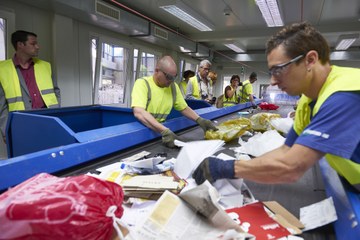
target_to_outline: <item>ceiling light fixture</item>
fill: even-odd
[[[284,26],[284,24],[281,17],[277,2],[277,0],[256,0],[256,4],[257,4],[268,27],[273,27]]]
[[[201,31],[213,31],[214,29],[214,25],[191,8],[184,4],[182,1],[178,0],[168,1],[169,0],[163,1],[159,0],[159,8],[160,8],[164,10],[178,18],[188,24],[197,29]]]
[[[237,43],[233,43],[223,44],[227,47],[238,53],[242,53],[247,52],[243,49],[245,49],[241,44],[236,42]]]
[[[340,35],[338,41],[337,46],[336,44],[335,50],[346,50],[359,38],[359,34],[348,34],[346,35]]]

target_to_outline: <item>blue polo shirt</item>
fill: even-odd
[[[336,92],[327,99],[321,106],[317,114],[311,119],[310,123],[299,136],[292,127],[286,138],[285,144],[290,147],[295,143],[320,151],[324,153],[328,153],[349,159],[360,164],[360,92]],[[312,102],[310,106],[312,110],[316,102]]]

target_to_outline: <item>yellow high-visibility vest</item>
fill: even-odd
[[[189,81],[189,83],[190,81],[193,87],[193,91],[192,96],[197,99],[201,99],[199,84],[198,80],[196,74],[195,76],[190,78]]]
[[[11,58],[0,62],[0,83],[4,89],[5,97],[8,103],[8,110],[11,111],[21,110],[25,110],[25,105],[22,96],[20,85],[19,77],[17,73],[16,69]],[[54,88],[51,76],[51,67],[49,63],[36,58],[34,58],[34,70],[36,82],[43,100],[45,104],[48,108],[57,107],[59,106],[59,104],[54,91]]]
[[[238,104],[238,97],[235,91],[233,95],[231,98],[227,98],[226,95],[226,93],[224,93],[224,97],[223,106],[225,107],[229,106],[233,106],[237,104]],[[230,85],[232,91],[234,90],[232,86]]]
[[[313,110],[312,115],[315,116],[321,106],[329,96],[336,92],[343,91],[351,92],[352,91],[360,91],[360,84],[359,80],[360,74],[360,69],[332,66],[332,69],[324,84],[321,89],[317,100]],[[360,164],[357,163],[349,159],[330,154],[326,154],[325,157],[331,167],[337,171],[340,175],[347,179],[347,181],[360,191]],[[300,135],[308,124],[310,123],[311,111],[309,104],[313,100],[303,95],[300,99],[298,105],[295,116],[294,126],[293,127],[296,133]]]

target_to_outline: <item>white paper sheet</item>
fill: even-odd
[[[289,132],[293,124],[294,120],[291,118],[275,118],[270,120],[270,124],[277,130],[282,132],[286,134]]]
[[[300,209],[300,221],[304,224],[305,228],[304,227],[303,231],[307,231],[327,224],[333,222],[337,220],[336,210],[335,209],[332,197],[330,197],[320,202],[301,208]]]
[[[248,154],[256,157],[273,150],[281,146],[285,142],[285,138],[280,135],[276,130],[271,130],[263,133],[263,134],[259,133],[255,135],[246,142],[242,141],[241,137],[240,139],[239,137],[239,143],[241,146],[237,148],[233,148],[235,152],[243,153],[247,153]]]
[[[133,167],[142,168],[146,168],[153,169],[155,165],[156,165],[165,159],[164,157],[155,157],[151,158],[148,158],[140,160],[129,162],[125,163],[128,165]]]
[[[126,188],[127,187],[132,187],[136,188],[137,187],[142,188],[163,189],[177,189],[179,185],[179,183],[175,181],[173,177],[164,176],[160,175],[137,175],[139,176],[134,176],[127,180],[123,180],[120,185]]]
[[[198,141],[188,142],[183,146],[178,155],[175,164],[174,168],[174,172],[181,178],[186,179],[190,177],[192,173],[201,162],[207,157],[211,156],[219,150],[226,143],[222,140],[206,140],[202,141]]]

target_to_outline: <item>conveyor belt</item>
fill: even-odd
[[[278,202],[291,212],[294,216],[299,217],[299,210],[300,208],[320,201],[326,198],[318,167],[316,167],[306,172],[304,176],[297,182],[292,184],[261,184],[245,181],[256,199],[263,201],[273,200]],[[75,175],[89,172],[98,168],[120,160],[133,155],[142,151],[147,151],[153,154],[166,152],[168,157],[176,157],[180,149],[169,149],[162,145],[160,140],[156,141],[153,141],[147,144],[143,144],[109,156],[101,158],[76,168],[60,172],[56,175],[61,176]],[[327,226],[303,233],[301,236],[305,239],[335,239],[335,235],[331,224]],[[202,129],[198,127],[194,127],[178,134],[190,140],[199,140],[200,136],[204,135]],[[233,152],[227,148],[237,146],[238,146],[237,141],[233,141],[226,144],[225,149],[220,152],[222,152],[233,156]],[[234,113],[217,119],[214,121],[222,122],[226,120],[239,117],[238,113]]]

